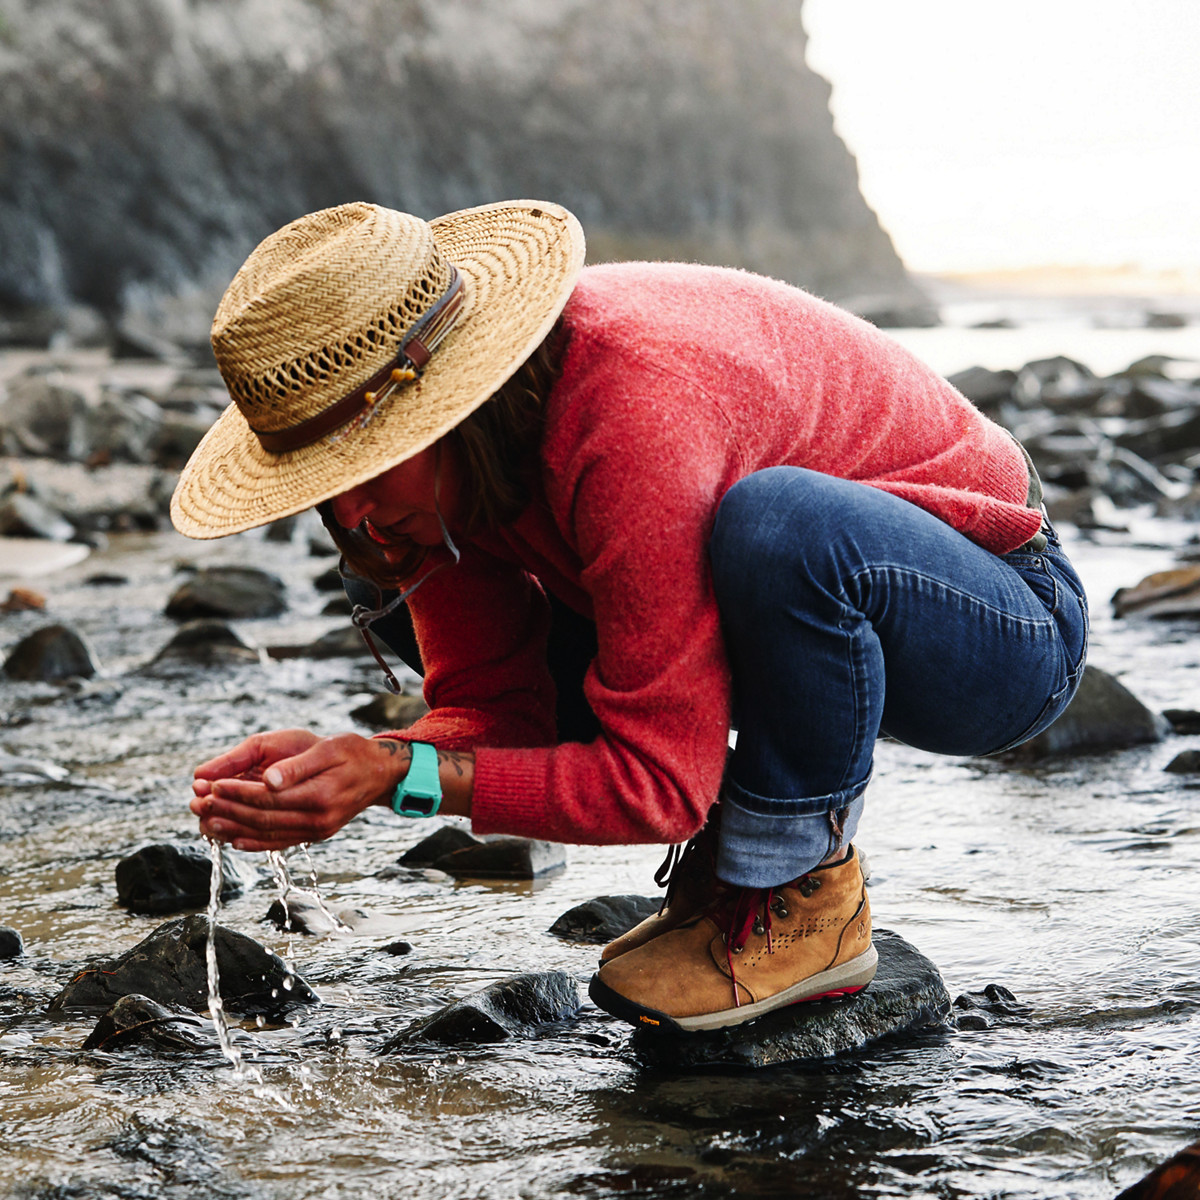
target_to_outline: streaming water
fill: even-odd
[[[216,942],[216,932],[223,881],[223,867],[221,846],[218,842],[209,839],[211,862],[210,891],[208,910],[208,934],[206,942],[206,957],[208,992],[208,1008],[221,1049],[232,1065],[237,1075],[244,1077],[246,1070],[240,1050],[234,1045],[224,1011],[224,1006],[220,991],[219,973]],[[263,1082],[259,1074],[258,1082]]]
[[[162,535],[119,535],[89,561],[43,582],[52,616],[90,637],[103,672],[77,688],[0,683],[0,747],[24,766],[0,765],[0,922],[23,933],[25,957],[0,964],[0,1194],[31,1200],[384,1197],[450,1198],[651,1197],[1002,1197],[1105,1200],[1200,1133],[1200,921],[1200,786],[1162,768],[1198,736],[1032,769],[932,757],[882,742],[860,839],[873,861],[872,902],[878,925],[899,931],[938,963],[952,997],[996,982],[1018,996],[1018,1012],[986,1029],[934,1029],[834,1061],[747,1076],[649,1069],[637,1060],[625,1028],[586,1004],[577,1020],[525,1040],[379,1053],[386,1039],[449,1000],[514,972],[562,969],[586,984],[597,948],[563,943],[546,932],[559,913],[594,894],[650,891],[656,848],[571,847],[568,870],[533,884],[461,883],[395,863],[429,828],[375,809],[287,865],[227,852],[246,889],[220,903],[220,922],[279,951],[322,996],[292,1025],[210,1008],[221,1048],[177,1055],[142,1047],[81,1052],[97,1014],[48,1015],[47,1002],[81,967],[131,948],[167,918],[130,915],[115,903],[115,863],[147,842],[195,840],[196,825],[184,802],[194,764],[261,727],[355,728],[349,713],[379,688],[371,659],[273,659],[173,674],[146,666],[176,629],[161,613],[181,555],[198,564],[252,560],[288,579],[290,608],[282,618],[238,624],[240,635],[261,645],[302,643],[335,626],[311,580],[327,564],[256,534],[209,545]],[[1093,657],[1153,708],[1200,708],[1200,635],[1193,624],[1114,621],[1106,601],[1116,587],[1168,566],[1191,528],[1135,520],[1130,533],[1068,538],[1096,607]],[[319,874],[326,912],[362,914],[315,934],[280,930],[265,917],[276,891],[294,908]],[[0,617],[3,646],[48,622],[48,613]],[[99,571],[127,582],[84,583]]]

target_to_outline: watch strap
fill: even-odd
[[[396,788],[392,800],[393,811],[402,817],[431,817],[436,814],[441,804],[442,796],[436,749],[430,744],[415,741],[409,743],[412,755],[407,775]]]

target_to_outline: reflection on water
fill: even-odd
[[[377,1054],[386,1037],[452,998],[516,971],[562,968],[586,981],[597,950],[560,943],[545,932],[560,912],[593,894],[647,890],[659,855],[654,849],[571,848],[569,870],[536,885],[455,884],[433,872],[385,872],[426,830],[375,811],[311,852],[330,908],[368,914],[356,929],[291,939],[294,963],[324,1000],[292,1024],[234,1027],[239,1048],[264,1079],[238,1078],[218,1050],[188,1058],[145,1050],[80,1052],[94,1018],[49,1019],[45,1003],[85,960],[126,950],[160,923],[115,907],[115,861],[149,841],[197,836],[186,803],[191,765],[261,725],[303,723],[328,733],[351,725],[346,714],[377,686],[365,662],[288,660],[165,680],[136,672],[172,630],[161,614],[177,554],[216,563],[252,559],[290,579],[292,609],[283,619],[242,623],[238,632],[261,643],[302,641],[330,627],[309,580],[324,565],[253,535],[207,546],[160,535],[127,538],[49,583],[52,616],[85,629],[107,673],[74,691],[6,683],[0,748],[68,768],[63,782],[0,778],[0,920],[25,935],[26,958],[0,965],[0,1176],[9,1195],[32,1197],[591,1197],[978,1196],[1107,1198],[1200,1133],[1200,944],[1196,926],[1200,788],[1162,768],[1191,738],[1111,756],[1016,772],[993,762],[941,760],[883,743],[861,837],[873,860],[872,901],[880,926],[900,931],[940,965],[952,996],[996,982],[1017,994],[1022,1014],[984,1029],[930,1031],[812,1067],[682,1076],[638,1066],[625,1029],[588,1006],[577,1021],[522,1043]],[[1167,625],[1118,624],[1106,614],[1111,589],[1167,565],[1184,532],[1156,525],[1157,549],[1139,534],[1074,546],[1097,613],[1093,658],[1154,707],[1200,707],[1200,634]],[[283,953],[288,937],[263,919],[276,892],[265,862],[242,856],[260,883],[223,907],[222,921]],[[20,613],[4,619],[6,645],[46,618]],[[77,586],[101,568],[131,575],[128,587]],[[403,937],[413,953],[394,957],[381,948]]]

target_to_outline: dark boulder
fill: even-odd
[[[113,960],[82,971],[57,994],[48,1006],[51,1012],[108,1007],[119,997],[137,992],[165,1005],[181,1005],[194,1011],[206,1011],[208,1003],[206,952],[209,924],[206,916],[194,915],[170,920],[128,951]],[[290,971],[285,961],[250,938],[218,924],[215,939],[221,995],[225,1008],[236,1013],[276,1015],[299,1003],[316,1003],[317,997],[304,979]]]
[[[7,960],[22,956],[24,952],[24,944],[20,933],[15,929],[0,926],[0,960]]]
[[[948,382],[983,411],[994,413],[1005,403],[1011,401],[1013,390],[1017,377],[1016,372],[1009,370],[994,371],[981,366],[974,366],[958,372],[948,377]]]
[[[561,844],[514,837],[498,837],[460,848],[441,857],[432,864],[435,868],[459,878],[531,879],[566,868],[566,856]]]
[[[514,976],[462,998],[413,1024],[385,1043],[381,1052],[391,1053],[405,1049],[415,1042],[434,1042],[445,1045],[501,1041],[518,1037],[532,1037],[543,1026],[568,1020],[579,1011],[580,1000],[576,983],[565,971],[553,971]]]
[[[121,997],[100,1019],[80,1048],[87,1050],[122,1050],[137,1045],[149,1045],[157,1051],[171,1053],[195,1053],[217,1048],[217,1043],[204,1036],[200,1021],[186,1009],[165,1006],[143,995],[130,994]]]
[[[315,659],[327,659],[341,657],[356,657],[369,655],[370,651],[359,630],[351,623],[334,629],[309,643],[269,645],[266,649],[268,656],[274,659],[306,658]]]
[[[1162,714],[1174,733],[1182,735],[1191,735],[1200,734],[1200,710],[1172,708],[1164,710]]]
[[[886,1036],[944,1025],[950,1009],[950,999],[936,966],[895,933],[876,929],[873,940],[879,954],[878,974],[864,991],[836,1000],[810,1002],[775,1011],[743,1025],[712,1032],[676,1035],[641,1029],[634,1030],[632,1046],[639,1059],[674,1070],[717,1067],[760,1067],[818,1059],[860,1048]]]
[[[660,909],[663,898],[626,894],[597,897],[565,911],[551,926],[548,932],[565,940],[602,945],[614,940]]]
[[[212,864],[209,852],[194,844],[159,843],[146,846],[118,862],[115,871],[118,903],[132,912],[141,914],[164,915],[207,906],[210,896]],[[228,856],[223,854],[221,900],[226,901],[242,894],[244,884]]]
[[[184,623],[155,656],[149,668],[178,666],[195,667],[208,667],[225,666],[259,661],[259,654],[225,623],[215,618],[201,618]]]
[[[1068,707],[1054,723],[1031,740],[1003,755],[1004,759],[1017,762],[1037,762],[1063,755],[1111,751],[1162,740],[1169,727],[1165,719],[1152,712],[1110,674],[1089,664],[1085,669],[1078,691]]]
[[[73,678],[91,678],[98,669],[87,643],[77,632],[62,624],[53,624],[36,631],[19,641],[4,661],[4,672],[11,679],[23,681],[58,682]]]
[[[459,825],[447,824],[439,827],[405,852],[398,860],[400,866],[411,868],[424,868],[433,867],[439,860],[452,852],[466,847],[480,845],[480,841]]]
[[[357,721],[372,728],[395,730],[407,728],[430,710],[422,697],[388,693],[376,694],[371,701],[352,710],[350,716]]]
[[[1189,749],[1180,752],[1170,761],[1164,769],[1168,772],[1179,774],[1200,774],[1200,750],[1194,749]]]
[[[257,568],[237,566],[208,567],[198,571],[175,591],[166,605],[166,615],[183,620],[202,617],[243,618],[259,618],[277,615],[286,609],[285,587],[278,577]]]

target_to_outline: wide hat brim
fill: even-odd
[[[568,210],[548,202],[513,201],[459,211],[429,222],[439,253],[456,266],[464,279],[465,307],[452,332],[433,355],[420,378],[382,401],[366,424],[284,453],[266,451],[238,408],[231,404],[208,431],[184,467],[171,500],[171,520],[178,531],[192,538],[211,539],[250,529],[308,509],[378,475],[432,445],[488,399],[509,378],[549,333],[570,295],[585,257],[583,230]],[[344,381],[347,394],[373,373],[368,369]]]

